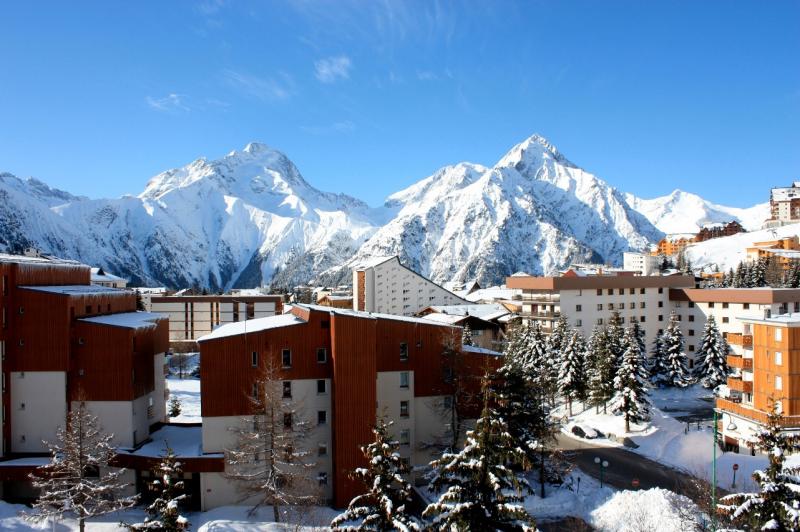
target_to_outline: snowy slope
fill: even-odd
[[[755,242],[774,240],[785,237],[800,235],[800,224],[793,224],[772,229],[768,229],[738,234],[727,237],[714,239],[691,245],[687,247],[686,255],[694,267],[711,270],[716,264],[722,272],[735,267],[746,258],[746,248],[751,246]]]
[[[365,243],[347,267],[372,256],[398,254],[404,263],[437,281],[477,279],[482,283],[496,283],[515,272],[551,273],[573,261],[620,262],[624,250],[646,248],[649,243],[658,240],[662,234],[642,216],[628,206],[623,195],[603,181],[570,162],[542,137],[535,135],[514,147],[492,168],[466,163],[446,167],[416,184],[389,197],[385,207],[398,210],[396,216]]]
[[[477,279],[486,286],[500,283],[513,272],[551,273],[575,261],[620,262],[623,250],[643,249],[660,238],[668,220],[686,218],[676,213],[692,210],[690,218],[698,220],[733,212],[680,192],[677,201],[641,200],[625,195],[569,161],[545,139],[535,135],[512,148],[492,168],[467,162],[448,166],[413,185],[388,197],[383,207],[372,209],[356,198],[323,192],[311,186],[285,154],[255,142],[218,160],[201,159],[153,177],[138,197],[91,200],[51,188],[39,181],[0,174],[0,251],[17,251],[32,245],[44,252],[89,263],[130,279],[133,284],[220,289],[266,285],[285,287],[317,281],[350,282],[349,266],[369,256],[396,254],[409,266],[438,281]]]
[[[739,221],[746,230],[755,230],[761,227],[762,222],[769,217],[769,203],[765,202],[748,208],[727,207],[709,202],[697,195],[676,189],[671,194],[653,199],[641,199],[626,193],[626,200],[631,207],[644,215],[652,224],[665,233],[696,233],[706,224],[724,222],[735,220]]]

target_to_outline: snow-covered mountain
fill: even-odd
[[[800,224],[792,224],[774,228],[736,234],[731,236],[713,239],[691,245],[686,248],[686,257],[692,263],[693,267],[712,272],[716,267],[721,271],[726,271],[737,266],[739,262],[744,261],[747,257],[746,249],[756,242],[772,241],[783,238],[797,236],[800,232]]]
[[[665,227],[656,228],[674,210],[687,208],[685,201],[639,200],[625,195],[566,159],[546,139],[535,135],[511,149],[491,168],[466,162],[448,167],[389,197],[381,208],[371,208],[356,198],[322,192],[309,185],[286,155],[257,142],[217,160],[198,159],[186,166],[161,173],[150,180],[142,194],[109,200],[92,200],[53,189],[39,181],[0,173],[0,251],[18,251],[30,245],[50,254],[77,259],[131,279],[133,284],[222,289],[270,284],[285,287],[317,280],[349,282],[350,266],[375,255],[397,254],[411,267],[439,282],[477,278],[484,283],[495,284],[514,272],[551,273],[575,261],[620,262],[622,250],[643,249],[660,238]],[[698,198],[702,209],[727,212]]]
[[[695,194],[686,192],[677,189],[668,195],[651,199],[641,199],[626,193],[626,200],[633,209],[641,213],[654,225],[664,233],[697,233],[705,224],[727,222],[734,220],[739,221],[745,229],[753,231],[760,228],[764,220],[769,217],[769,203],[765,202],[748,208],[738,208],[724,206],[712,203]]]

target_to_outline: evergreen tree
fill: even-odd
[[[800,260],[793,260],[789,269],[787,273],[784,285],[790,288],[800,288]]]
[[[352,499],[346,511],[332,520],[330,529],[337,530],[360,531],[390,531],[394,530],[405,531],[420,530],[420,526],[413,517],[406,512],[405,505],[411,498],[411,486],[405,478],[408,474],[409,468],[401,458],[399,452],[400,443],[390,438],[388,432],[393,422],[386,423],[383,419],[379,419],[373,430],[374,442],[360,448],[368,463],[367,468],[358,468],[353,472],[352,477],[363,482],[368,491]]]
[[[668,326],[662,338],[667,373],[663,382],[666,386],[685,387],[690,383],[690,376],[687,363],[688,357],[684,350],[684,340],[676,314],[672,312]]]
[[[596,329],[589,343],[592,362],[589,367],[589,395],[590,403],[599,409],[602,404],[604,414],[607,412],[607,404],[614,394],[614,384],[615,370],[614,357],[610,348],[606,329]]]
[[[153,472],[153,478],[149,488],[158,494],[155,500],[148,506],[147,511],[148,516],[143,523],[127,525],[128,530],[134,531],[173,532],[188,530],[190,524],[186,518],[179,513],[179,505],[188,497],[184,492],[184,483],[182,479],[182,468],[173,451],[167,443],[164,456],[158,466]]]
[[[582,335],[578,331],[574,331],[567,342],[562,352],[562,356],[558,382],[560,394],[567,399],[569,412],[570,417],[573,415],[573,400],[585,401],[587,396],[586,351],[586,345]]]
[[[527,371],[532,386],[540,390],[544,397],[549,398],[554,397],[558,390],[558,366],[548,345],[548,339],[544,334],[539,323],[535,322],[526,329],[524,338],[525,344],[524,348],[527,353]]]
[[[614,386],[615,394],[611,402],[612,411],[625,417],[625,431],[630,433],[630,423],[649,419],[650,403],[646,384],[647,372],[641,363],[643,359],[638,342],[632,329],[630,327],[625,334],[623,345],[624,349],[623,361],[614,379]]]
[[[495,400],[486,378],[483,387],[483,409],[474,429],[467,432],[467,440],[463,449],[457,453],[447,453],[430,464],[434,473],[428,489],[436,493],[443,492],[437,501],[428,505],[423,512],[423,517],[432,519],[432,530],[449,531],[462,531],[475,530],[486,531],[509,530],[526,526],[534,527],[534,521],[521,504],[525,494],[532,492],[525,478],[518,478],[511,466],[522,466],[526,457],[510,433],[503,418],[495,413],[490,406]]]
[[[666,353],[664,347],[664,332],[658,332],[653,342],[650,354],[649,367],[649,374],[650,382],[657,386],[664,386],[668,380],[669,370],[666,358]]]
[[[700,347],[697,353],[699,362],[695,370],[695,377],[706,388],[714,388],[726,382],[728,373],[727,358],[729,347],[721,335],[717,326],[713,315],[709,315],[705,325]]]
[[[800,469],[786,469],[785,464],[786,456],[800,451],[800,436],[787,434],[782,432],[783,425],[777,402],[772,401],[772,410],[768,417],[766,426],[757,433],[755,446],[767,455],[769,462],[767,469],[754,471],[753,478],[759,487],[759,493],[741,493],[729,495],[722,498],[721,510],[729,515],[734,524],[751,530],[800,531]]]
[[[733,277],[732,287],[738,288],[746,286],[746,278],[747,276],[746,267],[744,263],[740,261],[737,266],[735,271]]]
[[[558,383],[563,355],[563,351],[571,334],[566,316],[562,314],[555,323],[552,331],[548,338],[548,348],[550,352],[550,368],[552,381]],[[556,388],[551,395],[551,405],[555,405],[555,400]]]
[[[182,409],[182,405],[180,399],[176,396],[171,396],[169,403],[169,407],[168,416],[173,418],[181,415]]]
[[[622,320],[619,312],[615,310],[612,314],[607,327],[607,338],[609,347],[613,356],[614,369],[615,373],[621,365],[623,353],[624,353],[623,340],[625,331],[622,325]]]
[[[639,345],[640,352],[643,354],[643,361],[646,361],[646,355],[647,351],[646,344],[646,334],[644,329],[639,323],[635,317],[631,319],[631,328],[633,329],[634,337],[636,338]]]
[[[465,346],[472,346],[474,345],[473,341],[472,332],[468,323],[463,327],[462,338],[462,344]]]
[[[51,455],[51,462],[38,469],[39,473],[30,477],[35,488],[41,492],[33,507],[35,511],[25,517],[35,521],[61,516],[69,510],[78,517],[79,531],[84,532],[86,519],[110,513],[131,507],[136,503],[137,497],[126,497],[121,494],[129,485],[120,480],[126,470],[110,468],[109,463],[117,453],[111,442],[113,435],[102,432],[96,417],[90,414],[82,400],[67,415],[65,427],[58,427],[56,442],[47,444]]]
[[[749,266],[747,285],[749,287],[759,287],[766,286],[766,259],[762,257]]]

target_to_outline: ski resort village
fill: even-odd
[[[0,315],[0,532],[590,532],[800,532],[800,84],[800,1],[646,2],[627,0],[206,0],[118,2],[0,1]]]

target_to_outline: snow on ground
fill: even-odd
[[[181,415],[170,418],[170,422],[177,423],[199,423],[202,421],[201,416],[200,391],[200,379],[194,378],[189,378],[181,379],[171,376],[167,380],[167,386],[170,391],[170,398],[177,397],[181,403]]]
[[[698,525],[702,526],[706,521],[696,505],[688,498],[660,488],[638,491],[622,491],[615,494],[606,502],[592,511],[588,522],[596,528],[605,532],[638,532],[648,530],[656,530],[664,532],[677,532],[696,529]]]
[[[624,417],[597,413],[593,407],[581,412],[579,404],[574,406],[574,411],[580,412],[569,420],[562,430],[565,435],[575,437],[570,431],[573,426],[590,427],[603,433],[607,437],[587,441],[600,445],[618,446],[622,444],[607,438],[610,433],[619,439],[626,437],[640,447],[630,450],[669,466],[686,471],[711,482],[714,446],[713,441],[713,430],[710,422],[701,423],[699,430],[695,422],[687,424],[674,418],[701,407],[710,392],[697,385],[684,390],[676,389],[666,389],[652,390],[652,400],[654,404],[651,421],[640,424],[632,424],[630,433],[624,433]],[[766,467],[767,459],[763,456],[751,456],[747,453],[723,453],[717,446],[716,450],[717,466],[717,485],[730,491],[733,483],[733,465],[737,463],[739,468],[736,474],[736,490],[756,490],[751,476],[754,470]]]
[[[570,516],[579,518],[588,521],[593,510],[611,498],[617,490],[607,485],[600,489],[599,481],[577,469],[569,474],[562,486],[547,486],[544,499],[539,497],[538,485],[533,477],[529,481],[536,494],[527,496],[524,502],[525,509],[539,522],[555,520]]]
[[[800,224],[792,224],[776,228],[742,233],[735,235],[713,239],[687,246],[686,251],[686,256],[695,268],[702,268],[712,265],[717,264],[723,272],[731,268],[735,268],[739,262],[746,258],[746,248],[752,246],[754,242],[775,240],[781,238],[795,236],[800,232]]]

